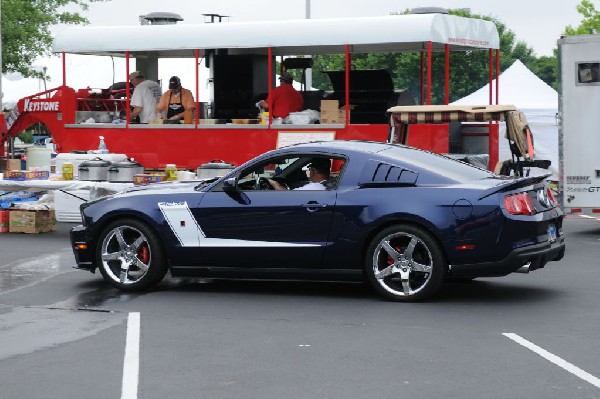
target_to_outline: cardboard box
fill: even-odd
[[[9,211],[7,210],[0,210],[0,233],[7,233],[9,230]]]
[[[15,180],[19,181],[30,180],[44,180],[48,179],[50,174],[49,171],[35,170],[34,171],[28,170],[12,170],[4,172],[4,180]]]
[[[45,180],[49,179],[50,175],[50,171],[48,170],[34,170],[36,171],[32,171],[33,175],[33,179],[38,180]]]
[[[167,174],[165,173],[154,173],[152,174],[138,174],[134,175],[133,182],[135,184],[143,185],[144,184],[156,183],[164,181],[168,180],[167,179]]]
[[[331,111],[331,110],[335,111],[339,109],[339,101],[337,100],[321,100],[321,108],[320,106],[321,111],[328,110],[326,111]]]
[[[9,210],[9,232],[14,233],[21,233],[36,234],[56,230],[55,212],[52,210],[38,210],[34,211],[30,210]]]
[[[5,171],[14,170],[20,170],[21,168],[21,160],[19,159],[0,159],[0,170],[1,172]]]
[[[339,108],[339,100],[321,100],[321,104],[320,121],[321,124],[346,124],[346,107],[345,105]],[[356,107],[354,105],[350,105],[349,108],[351,110]]]

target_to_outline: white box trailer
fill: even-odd
[[[579,35],[565,37],[558,40],[559,76],[560,87],[559,94],[559,191],[560,203],[566,213],[600,216],[600,35]]]

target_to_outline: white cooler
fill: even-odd
[[[68,191],[71,195],[59,190],[54,190],[54,197],[55,217],[58,222],[68,222],[81,223],[82,221],[79,209],[80,205],[90,199],[90,189],[83,189],[79,190]],[[74,195],[80,198],[77,198],[72,195]]]

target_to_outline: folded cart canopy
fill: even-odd
[[[456,121],[463,122],[476,122],[505,121],[505,112],[517,110],[514,105],[483,105],[461,106],[437,105],[417,105],[413,106],[396,106],[388,109],[388,113],[392,113],[392,123],[396,128],[403,124],[426,123],[444,123]]]
[[[391,115],[391,127],[389,142],[406,144],[408,136],[408,125],[413,124],[447,123],[452,122],[490,122],[495,121],[499,122],[506,121],[506,138],[509,142],[512,159],[499,162],[496,166],[496,173],[508,175],[512,173],[518,176],[524,176],[524,168],[531,167],[546,169],[551,165],[549,160],[534,160],[534,146],[533,135],[529,128],[525,115],[513,105],[474,105],[470,106],[450,105],[422,105],[418,106],[396,106],[387,110]]]

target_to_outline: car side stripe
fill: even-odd
[[[159,202],[158,206],[174,234],[182,247],[244,247],[248,248],[255,247],[317,247],[326,245],[326,243],[296,243],[246,240],[214,238],[208,238],[202,230],[193,215],[186,201],[177,203],[169,202]]]
[[[196,247],[200,246],[201,239],[206,237],[194,218],[189,207],[186,202],[177,203],[167,202],[162,202],[157,204],[171,229],[183,247]]]

